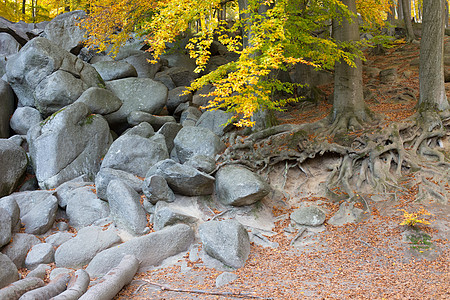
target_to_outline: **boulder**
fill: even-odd
[[[104,168],[110,168],[124,171],[140,177],[144,177],[147,171],[156,163],[169,157],[166,146],[147,138],[134,135],[125,135],[120,137],[112,144],[104,158],[101,167]]]
[[[130,64],[125,61],[101,61],[103,62],[98,62],[92,65],[101,76],[103,80],[108,81],[125,78],[130,77],[137,77],[138,75],[136,69]]]
[[[243,267],[250,253],[250,243],[248,233],[244,226],[234,220],[227,220],[225,221],[209,221],[204,223],[199,226],[199,233],[203,246],[204,251],[209,255],[226,265],[233,268],[238,268]]]
[[[73,103],[39,124],[33,127],[28,131],[27,138],[30,148],[30,154],[38,181],[41,188],[46,189],[54,188],[63,183],[81,175],[87,175],[92,181],[100,167],[101,159],[106,153],[111,141],[110,133],[108,124],[102,116],[90,114],[88,107],[82,103]]]
[[[156,81],[160,76],[169,75],[176,87],[187,86],[189,86],[193,80],[197,78],[196,74],[183,67],[174,67],[166,70],[162,72],[156,73],[155,78]]]
[[[129,56],[123,60],[133,66],[137,72],[137,76],[140,78],[149,78],[154,79],[155,75],[161,68],[162,64],[160,60],[154,64],[148,61],[153,60],[153,56],[148,52],[144,52],[133,55]]]
[[[73,238],[73,234],[68,232],[63,232],[59,231],[45,238],[45,243],[51,244],[54,247],[58,247],[69,240]]]
[[[238,277],[236,274],[228,272],[224,272],[217,276],[215,283],[216,281],[216,287],[221,287],[227,285],[232,282],[236,280]]]
[[[98,198],[93,187],[85,186],[73,190],[71,194],[67,199],[66,213],[69,220],[69,224],[74,227],[78,229],[83,227],[88,226],[100,219],[106,218],[110,212],[108,203]]]
[[[18,269],[23,268],[28,251],[34,246],[41,243],[41,242],[38,238],[31,234],[21,233],[17,233],[13,235],[12,242],[7,245],[3,248],[1,252],[10,258],[13,263],[15,264]]]
[[[19,146],[8,140],[4,139],[0,139],[0,198],[13,192],[18,185],[25,171],[28,164],[28,159],[26,154],[24,150]]]
[[[23,21],[15,23],[8,20],[2,17],[0,17],[0,32],[8,33],[22,46],[28,42],[30,38],[28,37],[26,32],[27,30],[20,25],[25,24]]]
[[[167,227],[162,230],[132,239],[122,244],[110,248],[101,252],[95,256],[86,269],[91,277],[97,277],[102,276],[119,263],[122,258],[126,255],[134,255],[141,263],[140,267],[143,269],[153,266],[157,266],[165,259],[188,249],[194,239],[194,233],[189,226],[182,224]]]
[[[38,265],[43,264],[49,264],[54,262],[54,259],[55,251],[52,244],[42,243],[36,245],[32,247],[30,251],[29,251],[25,260],[25,266],[28,270],[32,270],[36,268]]]
[[[33,191],[29,192],[21,192],[12,194],[10,197],[16,201],[20,209],[20,215],[21,221],[25,226],[25,232],[38,235],[46,233],[52,226],[55,220],[58,207],[58,201],[56,197],[51,194],[53,193],[46,191]]]
[[[167,100],[167,88],[161,83],[148,78],[126,78],[122,79],[114,80],[106,83],[106,87],[114,93],[123,103],[123,104],[119,110],[106,116],[107,119],[110,124],[125,123],[127,122],[127,118],[130,113],[134,111],[141,111],[153,114],[159,114],[165,105]]]
[[[55,189],[54,195],[57,197],[58,201],[58,205],[62,208],[66,208],[67,204],[72,197],[76,194],[75,190],[81,187],[91,186],[90,187],[95,190],[93,182],[90,182],[85,175],[81,175],[81,176],[75,178],[62,184]]]
[[[101,199],[107,200],[107,189],[108,185],[111,181],[115,179],[119,179],[131,187],[138,193],[142,193],[142,186],[143,180],[132,174],[124,171],[110,168],[102,168],[99,172],[96,177],[95,184],[96,188],[97,196]]]
[[[94,114],[99,114],[104,115],[112,113],[120,109],[122,105],[122,101],[117,97],[110,91],[106,89],[97,87],[92,87],[84,91],[82,95],[75,102],[81,102],[88,106],[89,110]]]
[[[36,107],[41,113],[45,117],[55,112],[78,99],[82,92],[90,87],[102,85],[103,81],[94,68],[73,55],[44,38],[39,37],[32,40],[21,49],[18,54],[9,59],[6,66],[6,70],[7,80],[10,84],[18,98],[19,102],[19,106],[29,106]]]
[[[219,136],[223,136],[226,132],[231,130],[233,126],[232,124],[226,125],[229,119],[231,119],[233,115],[232,113],[227,113],[221,110],[214,110],[210,111],[208,110],[203,113],[197,121],[196,126],[206,128],[210,130],[214,133]]]
[[[95,255],[115,244],[122,242],[120,238],[113,227],[111,227],[105,231],[103,227],[95,226],[90,226],[81,229],[78,233],[76,237],[69,240],[64,243],[56,250],[55,257],[55,262],[57,267],[61,267],[78,269],[89,263]]]
[[[189,225],[195,223],[198,219],[195,217],[190,215],[186,212],[164,205],[157,207],[154,217],[154,227],[155,231],[159,231],[168,226],[171,226],[177,224],[184,224]]]
[[[216,135],[210,130],[206,128],[198,127],[193,127],[189,126],[181,129],[174,140],[174,148],[176,152],[177,156],[181,163],[184,163],[192,157],[198,155],[202,155],[209,156],[213,158],[219,153],[225,150],[226,146],[220,139],[217,135]]]
[[[204,173],[208,174],[212,173],[215,169],[216,168],[216,164],[215,159],[209,156],[203,155],[198,155],[191,157],[189,160],[184,163],[184,165],[191,166]]]
[[[26,135],[29,129],[36,124],[42,121],[41,113],[37,109],[30,107],[18,107],[14,112],[12,116],[10,121],[10,125],[14,132],[20,135]]]
[[[183,86],[182,87],[178,87],[173,89],[169,91],[168,96],[167,104],[166,104],[168,112],[172,114],[181,103],[185,103],[191,101],[192,101],[192,93],[188,91],[187,87]],[[189,92],[186,95],[185,92]]]
[[[11,216],[7,210],[0,206],[0,248],[9,243],[11,239],[12,233],[11,220]]]
[[[261,177],[249,170],[243,167],[234,165],[228,165],[221,168],[216,174],[216,191],[218,199],[220,202],[226,205],[239,206],[250,205],[260,200],[270,192],[270,187]],[[237,177],[240,180],[236,180]]]
[[[0,56],[3,56],[8,57],[8,56],[16,54],[19,50],[21,46],[13,36],[5,32],[0,32]]]
[[[44,29],[45,37],[51,41],[57,44],[62,48],[68,51],[75,51],[75,55],[81,49],[84,38],[85,30],[78,26],[79,21],[86,17],[86,13],[80,10],[78,11],[74,11],[62,14],[59,15],[50,21]],[[78,51],[74,50],[79,47]]]
[[[326,216],[326,213],[320,208],[316,206],[309,206],[307,207],[302,207],[298,209],[294,210],[290,217],[294,222],[300,225],[311,226],[317,226],[322,225],[325,220]]]
[[[173,122],[177,122],[173,116],[158,116],[150,114],[145,112],[139,111],[135,111],[130,113],[127,119],[128,123],[131,125],[136,125],[145,122],[149,123],[155,130],[159,130],[165,123]]]
[[[10,138],[10,129],[9,127],[10,119],[14,112],[14,95],[10,85],[1,79],[0,80],[0,138]]]
[[[173,81],[171,77],[169,75],[165,74],[163,74],[154,79],[156,81],[160,82],[166,86],[169,91],[175,88],[176,88],[176,86]]]
[[[0,208],[2,208],[9,216],[11,222],[10,227],[11,232],[18,232],[21,226],[20,217],[20,209],[16,201],[13,197],[2,197],[4,198],[0,198]]]
[[[113,180],[108,184],[107,191],[107,196],[112,217],[118,228],[123,229],[135,236],[143,235],[149,232],[149,228],[147,226],[147,218],[146,213],[140,202],[140,197],[135,190],[120,180]]]
[[[197,108],[192,106],[188,106],[185,110],[182,111],[180,118],[180,122],[183,126],[184,127],[191,126],[195,126],[197,122],[202,114],[200,110]],[[177,113],[177,112],[178,111],[174,112]]]
[[[145,138],[149,138],[153,136],[154,136],[155,132],[153,128],[150,124],[146,122],[143,122],[126,130],[125,131],[122,135],[137,135]]]
[[[8,256],[5,255],[0,253],[0,289],[1,289],[16,281],[20,279],[20,276],[17,268]]]
[[[163,135],[166,143],[167,149],[170,154],[174,146],[174,140],[179,131],[181,130],[182,126],[181,124],[173,122],[169,122],[167,123],[166,123],[159,129],[157,133]]]
[[[142,190],[144,194],[151,204],[155,204],[159,201],[172,202],[174,201],[174,196],[173,192],[169,187],[166,181],[162,176],[156,175],[151,176],[146,178],[145,179],[142,185]]]
[[[164,178],[167,182],[170,188],[176,193],[182,195],[190,196],[211,195],[214,189],[214,177],[199,171],[193,167],[180,164],[170,159],[165,160],[160,162],[153,166],[147,173],[146,178],[148,178],[154,175],[158,175]]]

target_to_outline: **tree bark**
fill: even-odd
[[[403,13],[403,17],[405,25],[406,33],[408,42],[413,42],[411,41],[415,40],[415,36],[412,25],[411,18],[411,5],[410,0],[401,0],[402,4]]]
[[[420,44],[419,84],[420,86],[419,111],[430,110],[445,111],[449,110],[449,103],[446,96],[444,81],[444,55],[445,5],[444,0],[423,0],[423,14],[422,37]]]
[[[334,76],[335,80],[334,85],[334,97],[332,115],[332,120],[333,122],[342,115],[350,114],[361,121],[366,121],[367,117],[365,107],[363,95],[362,68],[362,63],[360,59],[356,59],[355,62],[356,68],[349,65],[344,61],[336,63]],[[341,25],[334,24],[333,32],[336,40],[341,41],[359,41],[359,28],[356,16],[353,21],[343,20]],[[343,0],[342,2],[347,5],[348,9],[356,14],[356,0]]]

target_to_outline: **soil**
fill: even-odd
[[[268,178],[275,192],[260,205],[253,208],[252,213],[262,223],[267,220],[269,229],[260,227],[259,234],[262,242],[253,239],[250,255],[244,267],[237,270],[230,269],[207,258],[201,250],[201,244],[196,244],[188,251],[156,268],[137,274],[131,284],[124,288],[114,299],[331,299],[450,299],[450,205],[429,199],[421,202],[416,201],[418,186],[408,184],[408,177],[403,184],[403,189],[392,193],[360,195],[369,206],[361,223],[333,226],[326,221],[338,210],[340,204],[324,197],[319,186],[326,176],[324,158],[319,158],[306,165],[308,176],[304,171],[281,164],[274,169]],[[386,115],[385,123],[401,120],[414,114],[419,89],[418,66],[413,63],[419,56],[418,44],[398,44],[383,56],[368,55],[365,64],[364,81],[366,88],[366,101],[372,111]],[[320,87],[324,94],[324,99],[316,103],[302,102],[290,107],[277,117],[281,122],[298,124],[320,120],[327,116],[331,108],[331,102],[326,100],[332,92],[332,84]],[[289,217],[293,210],[301,206],[313,204],[320,206],[328,213],[323,226],[304,228],[292,225]],[[431,223],[412,226],[400,225],[405,218],[402,209],[410,213],[424,209],[432,215],[423,217]],[[381,69],[397,68],[397,80],[383,84],[378,77],[371,77],[368,70],[374,67]],[[216,287],[215,280],[222,272],[231,272],[238,276],[236,280],[220,288]],[[255,228],[248,227],[254,239]],[[450,98],[449,84],[446,96]],[[266,217],[268,210],[272,220]],[[267,247],[276,243],[279,247]]]

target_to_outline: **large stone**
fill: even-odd
[[[41,243],[36,245],[32,247],[30,251],[29,251],[25,260],[25,267],[30,270],[31,270],[35,269],[38,265],[43,264],[49,264],[54,262],[54,259],[55,251],[52,245],[50,244],[45,243]]]
[[[81,48],[84,37],[85,31],[81,27],[77,25],[81,19],[86,18],[86,13],[83,11],[74,11],[62,14],[61,14],[56,17],[50,21],[44,29],[45,37],[50,40],[57,44],[65,50],[70,51],[77,47]]]
[[[17,267],[14,264],[9,257],[5,255],[0,253],[0,289],[1,289],[16,281],[20,279],[20,278]]]
[[[216,174],[216,193],[220,202],[226,205],[240,206],[252,204],[260,200],[270,192],[270,187],[261,177],[244,167],[232,165],[228,165],[221,168]]]
[[[12,194],[10,197],[16,201],[20,209],[20,217],[22,222],[25,226],[25,232],[28,233],[37,235],[46,233],[52,226],[55,220],[58,207],[58,201],[56,197],[51,194],[53,193],[46,191],[32,191],[30,192],[21,192]]]
[[[189,86],[190,85],[192,81],[196,79],[196,74],[183,67],[174,67],[166,70],[162,72],[160,72],[155,75],[155,79],[157,79],[161,76],[166,75],[170,76],[172,80],[177,87],[185,86]]]
[[[0,208],[4,209],[6,211],[10,218],[11,224],[10,223],[10,228],[12,232],[18,232],[21,226],[20,217],[20,209],[16,201],[13,197],[2,197],[4,198],[0,198]]]
[[[134,255],[141,263],[141,269],[159,265],[165,259],[188,249],[194,239],[194,233],[189,226],[183,224],[179,224],[162,229],[163,230],[132,239],[122,244],[110,248],[101,252],[95,256],[86,269],[91,277],[98,277],[102,276],[119,263],[122,258],[126,255]]]
[[[147,171],[156,163],[169,157],[166,146],[147,138],[134,135],[125,135],[118,138],[111,146],[103,160],[101,167],[104,168],[110,168],[124,171],[136,175],[140,177],[144,177]]]
[[[26,256],[29,250],[34,246],[42,242],[38,238],[33,235],[24,233],[17,233],[13,235],[12,242],[7,245],[3,248],[1,252],[9,257],[16,266],[19,269],[24,267]]]
[[[191,166],[202,172],[209,174],[213,172],[216,168],[216,164],[215,159],[209,156],[201,155],[197,155],[192,157],[187,161],[186,160],[185,165]]]
[[[85,186],[73,190],[70,196],[67,200],[66,213],[69,219],[69,224],[74,227],[78,229],[83,227],[88,226],[100,219],[106,218],[109,214],[109,207],[108,203],[104,201],[99,199],[96,194],[93,190],[93,187]]]
[[[109,182],[115,179],[119,179],[135,190],[136,192],[141,193],[142,191],[142,186],[143,180],[132,174],[124,171],[110,168],[102,168],[99,172],[96,177],[95,183],[97,194],[97,196],[101,199],[107,200],[107,189]]]
[[[155,130],[159,130],[164,124],[171,122],[176,122],[175,118],[172,116],[156,116],[145,112],[139,111],[133,111],[135,112],[131,112],[127,119],[128,123],[131,125],[136,125],[145,122],[149,123]]]
[[[4,32],[0,32],[0,55],[8,57],[8,56],[16,54],[19,50],[21,46],[20,45],[13,36],[9,34]]]
[[[104,118],[99,115],[90,114],[88,107],[82,103],[73,103],[39,124],[31,128],[28,132],[27,139],[30,146],[30,154],[38,181],[41,188],[46,189],[54,188],[63,183],[84,174],[93,180],[100,167],[101,159],[106,153],[111,141],[109,127]]]
[[[80,230],[75,238],[71,239],[64,243],[56,250],[55,257],[55,262],[57,267],[73,268],[75,269],[80,268],[89,263],[95,255],[112,246],[121,242],[120,238],[113,227],[111,227],[105,231],[103,227],[95,226],[89,226]]]
[[[8,83],[0,79],[0,138],[10,138],[10,129],[9,127],[10,119],[14,112],[14,95],[12,90]]]
[[[11,216],[8,211],[0,206],[0,248],[9,243],[11,239],[12,234],[11,221]]]
[[[73,197],[76,192],[75,190],[79,188],[89,186],[93,189],[96,190],[93,186],[94,184],[88,180],[86,176],[82,175],[73,179],[62,184],[56,188],[54,194],[57,198],[58,200],[58,204],[60,207],[65,209],[69,200]]]
[[[238,268],[243,267],[250,253],[250,243],[247,230],[239,223],[233,220],[227,220],[225,221],[211,221],[203,223],[199,227],[199,233],[205,252],[212,257],[220,261],[227,266],[234,268]]]
[[[112,113],[118,110],[122,105],[122,101],[117,97],[110,91],[106,89],[97,87],[92,87],[83,92],[83,93],[77,100],[76,102],[82,102],[88,106],[92,114],[99,114],[103,115]]]
[[[181,195],[192,196],[209,195],[213,193],[215,178],[196,169],[190,166],[180,164],[170,159],[165,160],[160,162],[153,166],[147,173],[146,178],[150,177],[153,175],[158,175],[164,178],[167,182],[170,188],[176,193]]]
[[[153,114],[159,114],[165,105],[167,100],[167,88],[161,83],[148,78],[125,78],[112,81],[106,83],[106,87],[114,93],[123,103],[122,107],[117,111],[106,116],[107,120],[112,124],[121,123],[126,123],[129,114],[134,111],[141,111]]]
[[[320,208],[316,206],[310,206],[306,207],[307,206],[294,210],[290,217],[294,222],[300,225],[313,226],[317,226],[322,225],[325,220],[326,216],[326,213]]]
[[[231,130],[233,126],[230,124],[226,125],[228,121],[232,118],[233,114],[231,113],[227,113],[221,110],[215,110],[211,111],[206,111],[201,115],[196,124],[196,126],[207,128],[217,135],[222,137],[227,131]]]
[[[167,104],[166,104],[168,112],[172,114],[181,103],[183,103],[188,102],[192,100],[192,93],[188,91],[187,87],[181,86],[183,87],[178,87],[173,89],[169,91]]]
[[[174,196],[173,192],[169,187],[166,180],[161,176],[157,175],[153,175],[144,179],[142,186],[142,190],[144,194],[151,204],[155,204],[159,201],[172,202],[174,201]]]
[[[160,60],[154,64],[148,61],[153,60],[153,56],[148,52],[144,52],[139,54],[131,55],[124,59],[124,61],[130,64],[135,68],[137,72],[137,76],[140,78],[149,78],[154,79],[155,75],[161,68],[162,64]]]
[[[4,139],[0,139],[0,197],[7,195],[13,192],[19,183],[21,178],[25,171],[28,163],[28,159],[26,154],[24,150],[19,146],[8,140]]]
[[[189,126],[181,129],[174,140],[174,148],[176,152],[177,156],[181,163],[184,163],[192,157],[198,155],[202,155],[209,156],[213,158],[219,153],[225,150],[225,144],[221,141],[219,137],[210,130],[206,128]]]
[[[158,206],[155,213],[154,218],[154,227],[155,231],[159,231],[168,226],[172,226],[173,225],[182,223],[188,225],[195,223],[197,220],[197,218],[189,214],[187,211],[183,211],[179,209],[163,205]]]
[[[51,244],[54,247],[58,247],[69,240],[73,238],[73,234],[68,232],[63,232],[59,231],[49,236],[45,239],[45,243]]]
[[[27,30],[22,26],[20,25],[32,25],[30,24],[26,24],[26,23],[22,21],[15,23],[8,20],[2,17],[0,17],[0,32],[4,32],[9,34],[13,36],[17,41],[22,46],[28,42],[30,38],[27,35]]]
[[[93,64],[93,66],[101,76],[103,80],[108,81],[125,78],[130,77],[137,77],[137,72],[135,68],[130,64],[124,61],[104,61]]]
[[[14,132],[20,135],[26,135],[29,129],[36,124],[42,121],[41,113],[36,109],[31,107],[18,107],[14,112],[12,116],[10,121],[10,125]]]
[[[146,213],[140,202],[140,197],[135,190],[120,180],[113,180],[108,184],[107,191],[107,196],[112,217],[118,228],[123,229],[135,236],[143,235],[149,232],[149,228],[147,226],[147,222]]]
[[[174,146],[174,140],[179,131],[182,129],[182,125],[178,123],[172,122],[168,122],[170,123],[165,123],[158,131],[158,133],[162,134],[164,136],[166,143],[167,149],[170,154]]]
[[[19,106],[36,106],[43,115],[46,116],[57,111],[66,105],[74,102],[81,94],[85,90],[90,87],[102,85],[103,81],[94,68],[73,55],[44,38],[39,37],[32,40],[21,49],[18,54],[10,58],[7,63],[6,68],[7,81],[10,83],[19,100]]]

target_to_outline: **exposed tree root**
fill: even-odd
[[[289,167],[297,166],[302,170],[301,164],[307,160],[326,154],[337,155],[341,157],[340,163],[329,167],[331,171],[327,181],[327,187],[331,197],[337,199],[356,199],[359,192],[381,192],[386,193],[411,187],[412,181],[420,186],[417,199],[433,199],[440,202],[447,202],[449,198],[450,164],[450,149],[444,149],[443,141],[450,139],[450,117],[442,118],[435,112],[416,113],[405,121],[364,126],[357,119],[347,118],[339,118],[330,126],[323,121],[310,124],[294,125],[281,125],[258,132],[246,137],[233,137],[232,144],[222,155],[219,166],[226,164],[241,164],[260,172],[268,172],[271,167],[281,162],[289,162]],[[348,128],[359,129],[351,132]]]

